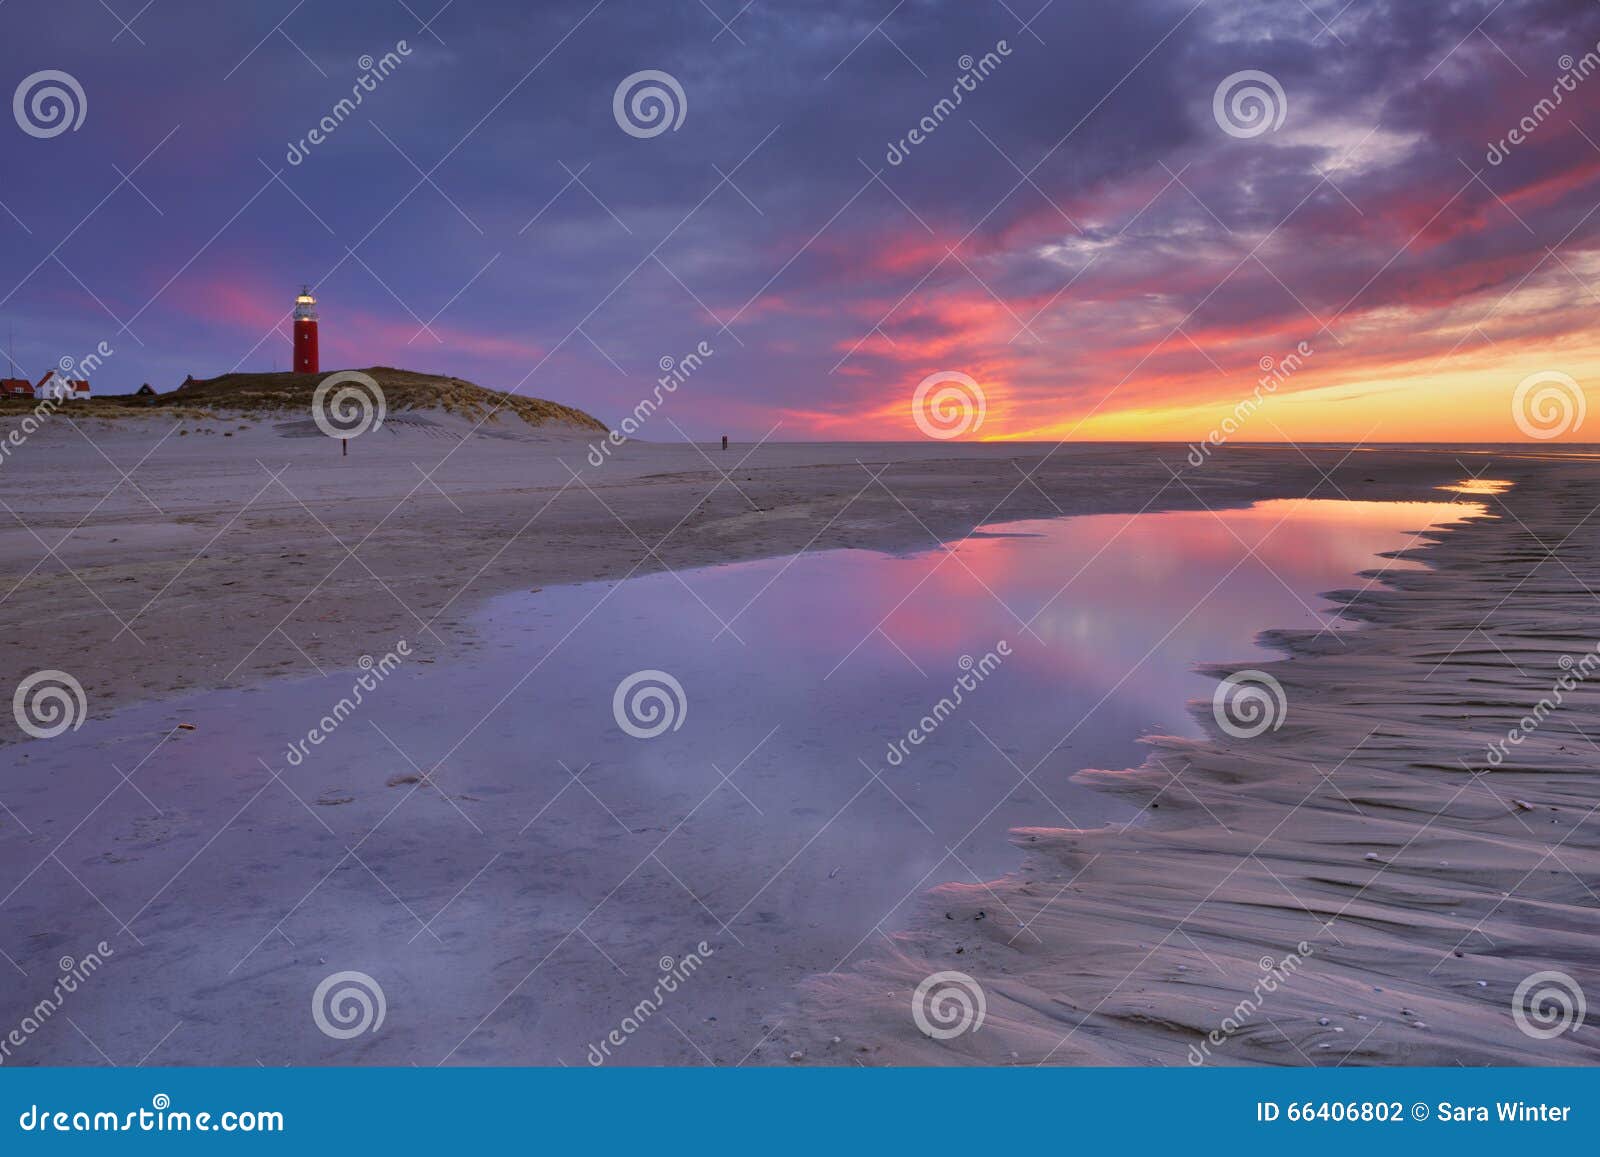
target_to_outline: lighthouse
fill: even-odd
[[[318,345],[318,317],[316,309],[316,297],[304,286],[296,298],[293,326],[293,372],[316,374],[319,370]]]

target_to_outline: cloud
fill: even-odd
[[[1181,437],[1158,413],[1204,415],[1249,389],[1258,360],[1311,341],[1316,368],[1283,388],[1366,398],[1401,387],[1434,401],[1408,409],[1396,437],[1426,438],[1459,384],[1507,352],[1583,363],[1590,353],[1600,186],[1600,76],[1584,79],[1497,165],[1485,157],[1600,38],[1600,10],[1580,0],[1327,4],[1134,0],[1112,6],[1047,5],[1036,14],[951,0],[828,0],[752,6],[723,27],[710,11],[636,0],[484,3],[443,13],[428,33],[402,7],[373,0],[327,10],[283,40],[266,19],[209,11],[183,22],[152,8],[149,43],[131,56],[66,36],[41,2],[6,9],[16,39],[78,70],[92,104],[83,132],[19,145],[17,163],[51,178],[8,188],[0,261],[13,282],[20,355],[53,361],[55,344],[138,318],[114,366],[124,383],[272,365],[289,296],[302,280],[323,282],[326,351],[351,364],[406,363],[555,397],[610,418],[631,409],[665,357],[710,340],[718,356],[674,402],[679,423],[751,438],[785,415],[784,436],[910,437],[908,391],[933,370],[969,371],[995,392],[983,436],[1116,427]],[[610,109],[616,83],[644,67],[670,71],[688,96],[683,127],[645,141],[620,131]],[[1220,131],[1211,98],[1222,78],[1248,68],[1272,73],[1288,99],[1283,128],[1245,140]],[[414,55],[297,167],[281,157],[356,82],[358,59],[404,37]],[[887,152],[931,115],[937,126],[892,165]],[[960,80],[1003,41],[1008,50],[978,84]]]

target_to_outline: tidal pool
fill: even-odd
[[[1192,673],[1195,662],[1260,662],[1254,636],[1267,627],[1337,628],[1318,592],[1361,585],[1360,570],[1414,567],[1377,556],[1412,544],[1412,531],[1481,512],[1470,503],[1264,502],[1243,510],[1087,516],[991,526],[952,546],[899,557],[850,549],[519,593],[491,600],[474,617],[476,644],[446,656],[421,639],[374,641],[360,703],[351,694],[361,668],[126,709],[61,737],[0,750],[0,944],[17,969],[0,995],[0,1028],[20,1020],[52,987],[58,960],[109,946],[105,964],[9,1063],[389,1063],[737,1063],[761,1041],[799,980],[882,948],[935,883],[994,879],[1020,862],[1005,836],[1011,826],[1090,827],[1133,820],[1132,808],[1069,781],[1076,769],[1139,764],[1142,734],[1197,732],[1191,700],[1208,700],[1213,683]],[[312,1008],[317,986],[337,972],[364,973],[383,993],[382,1025],[349,1038],[328,1034]],[[646,1017],[637,1013],[665,975],[677,981]]]

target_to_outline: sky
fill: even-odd
[[[322,370],[390,364],[583,407],[612,426],[659,390],[661,368],[708,349],[637,432],[642,438],[1179,440],[1600,440],[1583,391],[1600,366],[1600,4],[1592,0],[1125,0],[1112,4],[1043,0],[232,0],[11,0],[0,7],[0,59],[14,99],[0,190],[0,323],[28,375],[106,347],[95,389],[118,393],[238,370],[287,369],[294,292],[308,282],[320,297]],[[68,74],[82,94],[64,121],[30,105],[44,70]],[[669,112],[629,102],[641,87],[666,94]]]

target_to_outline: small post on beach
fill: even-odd
[[[724,434],[721,439],[721,447],[724,452],[728,449],[728,437]]]
[[[341,438],[342,450],[342,457],[348,455],[348,438]]]

